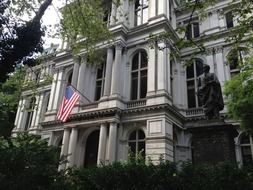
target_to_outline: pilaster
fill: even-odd
[[[105,164],[106,149],[107,139],[107,128],[106,124],[101,124],[100,127],[99,142],[98,152],[97,165],[104,164]]]
[[[77,142],[78,133],[78,129],[76,128],[72,128],[70,136],[69,146],[68,153],[68,160],[67,167],[73,167],[75,162],[75,153]]]
[[[113,66],[112,77],[112,88],[111,95],[113,96],[117,96],[115,97],[119,96],[120,98],[120,75],[122,55],[122,50],[123,46],[121,44],[117,44],[115,48],[116,49],[115,54],[115,61]]]
[[[112,75],[113,59],[113,51],[112,47],[111,47],[107,49],[107,53],[106,68],[105,81],[104,96],[107,97],[110,95],[111,91]]]
[[[67,157],[69,146],[70,130],[71,129],[66,129],[68,128],[64,129],[63,139],[61,148],[61,152],[60,154],[61,158],[66,159]],[[59,170],[65,169],[65,163],[64,163],[59,166]]]
[[[109,135],[108,144],[108,158],[107,160],[111,163],[115,162],[116,161],[117,141],[117,123],[115,122],[111,122],[113,123],[110,123]]]

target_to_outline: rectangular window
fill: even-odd
[[[232,12],[228,12],[228,14],[227,12],[225,16],[226,20],[227,28],[231,28],[234,27],[233,18]]]

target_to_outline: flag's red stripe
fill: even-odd
[[[75,104],[78,100],[79,99],[78,95],[69,106],[67,110],[62,114],[61,120],[64,122],[66,121]]]
[[[62,118],[66,118],[67,118],[70,113],[72,110],[76,102],[78,101],[79,97],[78,95],[74,97],[68,106],[66,106],[66,108],[62,115]],[[66,119],[63,119],[64,120]]]
[[[64,107],[59,116],[58,119],[63,120],[61,121],[65,122],[73,108],[75,104],[78,100],[80,98],[79,94],[76,93],[75,92],[69,101],[67,100],[65,103]]]
[[[63,112],[64,112],[68,109],[69,105],[69,103],[70,105],[75,97],[76,96],[80,96],[76,93],[74,93],[70,99],[69,101],[68,99],[64,107]]]

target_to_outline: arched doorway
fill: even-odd
[[[85,157],[84,162],[84,167],[93,166],[95,166],[97,163],[98,150],[99,138],[99,130],[95,130],[97,131],[93,131],[88,137],[86,143]]]

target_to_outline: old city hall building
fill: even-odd
[[[237,23],[233,18],[229,4],[229,0],[220,1],[216,4],[207,8],[207,15],[206,19],[199,19],[195,13],[188,26],[186,37],[198,43],[200,38],[204,39],[203,44],[207,51],[195,55],[193,64],[187,66],[184,62],[198,50],[194,48],[186,48],[179,51],[180,59],[172,54],[173,42],[181,37],[175,28],[189,24],[191,10],[185,10],[183,4],[178,0],[121,0],[120,7],[111,2],[108,17],[108,28],[114,35],[113,44],[100,44],[97,48],[103,51],[103,61],[99,64],[90,64],[84,50],[79,60],[73,58],[68,48],[49,53],[45,62],[32,68],[31,72],[27,71],[26,79],[35,81],[40,84],[35,97],[31,96],[32,90],[23,91],[18,107],[13,135],[27,130],[30,134],[37,134],[48,141],[49,145],[60,146],[62,155],[67,155],[68,162],[65,167],[77,166],[79,167],[127,160],[130,151],[135,154],[140,153],[156,163],[162,158],[171,161],[191,161],[195,163],[215,162],[228,160],[245,164],[252,160],[252,139],[241,131],[236,122],[226,119],[226,107],[221,113],[221,119],[211,120],[206,120],[200,103],[196,94],[197,88],[197,78],[202,72],[203,65],[208,63],[211,72],[216,74],[223,89],[224,83],[240,71],[237,67],[238,60],[234,59],[232,64],[228,64],[227,56],[233,52],[232,45],[226,42],[225,38]],[[68,83],[75,87],[82,95],[72,111],[67,121],[63,123],[56,118],[57,112],[61,104]],[[148,41],[150,34],[158,34],[169,31],[171,38],[165,42],[159,41],[157,47],[151,47]],[[44,74],[52,76],[53,80],[50,84],[45,82]],[[216,36],[213,40],[210,36]],[[241,55],[245,55],[243,50]]]

